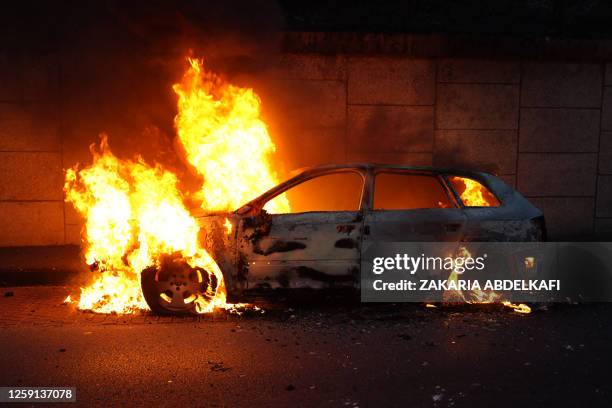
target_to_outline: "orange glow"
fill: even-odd
[[[228,210],[232,211],[278,184],[279,180],[273,168],[270,156],[276,149],[268,133],[267,126],[260,117],[260,99],[251,89],[238,87],[225,82],[220,77],[203,69],[203,60],[189,59],[189,67],[180,83],[175,84],[173,88],[178,97],[178,114],[175,119],[178,137],[184,149],[187,160],[204,179],[201,191],[202,206],[205,210],[214,211]],[[281,196],[273,201],[266,209],[276,213],[289,213],[289,204],[287,199]]]
[[[491,290],[483,290],[478,289],[470,291],[466,294],[459,290],[454,290],[448,291],[443,294],[443,298],[445,302],[458,302],[487,304],[488,303],[500,303],[504,306],[512,309],[518,313],[527,314],[531,313],[531,308],[525,304],[515,304],[502,299],[501,295]],[[460,246],[456,252],[455,258],[466,258],[471,257],[471,253],[464,246]],[[448,281],[458,281],[458,277],[460,274],[456,266],[449,276]]]
[[[86,263],[94,266],[101,273],[91,285],[81,290],[78,308],[103,313],[127,313],[148,309],[141,292],[139,277],[140,271],[149,266],[158,266],[161,254],[180,253],[190,266],[202,268],[222,280],[221,271],[207,252],[199,246],[198,237],[199,225],[184,206],[181,194],[177,188],[178,180],[175,175],[158,165],[150,166],[139,158],[134,161],[118,159],[110,150],[106,136],[102,136],[100,146],[92,145],[93,163],[82,169],[74,168],[67,170],[65,185],[66,198],[86,219],[83,241]],[[206,310],[225,303],[224,286],[220,285],[212,306],[198,303],[199,310]]]
[[[226,217],[224,224],[224,226],[228,235],[230,235],[232,233],[233,227],[232,223]]]
[[[503,301],[502,304],[507,307],[512,308],[515,312],[525,314],[527,314],[531,313],[531,308],[527,305],[520,303],[522,304],[515,304],[508,301]]]
[[[467,178],[454,176],[449,178],[450,181],[459,194],[464,205],[470,207],[495,207],[499,206],[499,202],[495,196],[491,193],[480,183],[474,180]]]
[[[91,285],[81,289],[78,307],[100,313],[128,313],[148,309],[140,287],[140,271],[151,266],[159,267],[162,254],[179,254],[192,268],[199,267],[214,275],[219,283],[209,302],[200,295],[186,299],[189,303],[194,302],[198,313],[212,312],[216,308],[226,308],[236,312],[234,305],[227,304],[222,274],[218,266],[198,241],[199,226],[196,220],[185,207],[176,175],[158,165],[149,165],[140,158],[125,160],[117,158],[110,150],[107,138],[103,136],[99,147],[92,145],[93,163],[81,170],[76,166],[65,173],[65,197],[86,220],[83,238],[83,246],[86,262],[101,273]],[[276,149],[260,116],[260,100],[253,91],[227,83],[213,73],[204,71],[202,61],[188,58],[189,65],[181,82],[172,86],[178,97],[175,121],[178,137],[187,160],[204,179],[200,195],[203,209],[210,211],[233,210],[277,184],[279,180],[273,170],[269,156]],[[276,201],[276,210],[289,211],[289,202],[283,197]],[[226,218],[225,227],[229,235],[234,227]]]

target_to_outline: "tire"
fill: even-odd
[[[216,291],[218,283],[214,275],[208,273],[202,268],[192,268],[181,256],[173,256],[163,259],[159,266],[154,266],[147,268],[141,272],[141,287],[144,298],[153,313],[162,315],[175,314],[198,314],[196,307],[196,297],[210,302]]]

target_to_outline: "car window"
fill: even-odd
[[[363,180],[361,175],[355,172],[339,172],[325,175],[313,178],[286,190],[284,194],[289,201],[290,211],[284,213],[298,213],[316,211],[359,211],[363,187]],[[267,202],[264,209],[274,208],[273,203],[280,195]],[[283,213],[279,211],[268,211],[274,214]]]
[[[455,176],[451,176],[449,180],[452,186],[460,197],[464,205],[468,207],[498,207],[500,204],[497,198],[483,185],[477,181],[469,178]]]
[[[435,176],[396,173],[378,173],[375,179],[374,196],[374,209],[381,210],[417,209],[428,208],[448,208],[454,206],[443,185]]]

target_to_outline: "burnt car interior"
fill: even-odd
[[[383,210],[418,209],[427,208],[447,208],[456,206],[438,177],[432,175],[404,173],[393,173],[385,171],[376,174],[374,186],[374,210]]]
[[[464,206],[469,207],[497,207],[501,205],[497,197],[486,187],[477,181],[469,178],[454,176],[448,176],[447,179],[455,191],[459,196]]]
[[[471,178],[449,175],[445,176],[414,170],[404,170],[382,169],[375,172],[372,185],[374,191],[372,204],[362,201],[369,199],[363,194],[367,174],[351,168],[341,168],[332,172],[317,174],[275,192],[274,196],[266,201],[263,207],[269,214],[281,214],[281,212],[273,212],[267,209],[273,207],[273,203],[284,195],[292,202],[290,214],[313,212],[344,211],[358,211],[365,208],[372,208],[376,210],[406,210],[436,208],[485,207],[499,207],[501,204],[497,197],[483,184]]]

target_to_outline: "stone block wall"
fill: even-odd
[[[0,246],[49,245],[66,244],[63,196],[63,161],[58,104],[59,94],[59,63],[55,54],[27,55],[13,55],[0,55]]]
[[[612,65],[600,60],[563,61],[510,58],[419,56],[379,53],[308,53],[286,52],[263,74],[253,79],[253,86],[262,99],[264,113],[287,169],[326,163],[355,162],[380,162],[401,164],[467,167],[495,172],[516,188],[546,213],[551,239],[604,239],[612,236]],[[81,221],[70,206],[63,203],[63,169],[73,166],[77,157],[82,158],[96,135],[84,139],[80,145],[72,139],[67,144],[63,125],[71,115],[62,99],[62,60],[54,54],[0,57],[0,246],[79,244]]]
[[[314,154],[290,160],[305,166],[341,160],[343,148],[345,162],[375,162],[476,168],[496,173],[521,192],[546,213],[551,239],[599,239],[611,237],[612,219],[612,68],[602,62],[533,61],[518,59],[450,58],[413,58],[386,55],[372,56],[287,54],[283,58],[283,72],[306,88],[325,81],[333,82],[336,96],[345,92],[345,98],[337,97],[333,102],[324,100],[328,90],[322,85],[317,99],[325,102],[313,108],[299,93],[288,93],[288,98],[296,96],[302,112],[338,112],[334,126],[337,132],[330,134],[314,126],[318,121],[309,121],[309,126],[320,133],[317,148],[334,150],[335,154]],[[292,138],[293,151],[310,151],[311,136]],[[343,108],[346,112],[344,139],[341,132]],[[302,128],[294,128],[292,134],[309,135]],[[291,133],[281,126],[276,132],[282,136]],[[264,104],[274,104],[274,100],[264,99]]]

